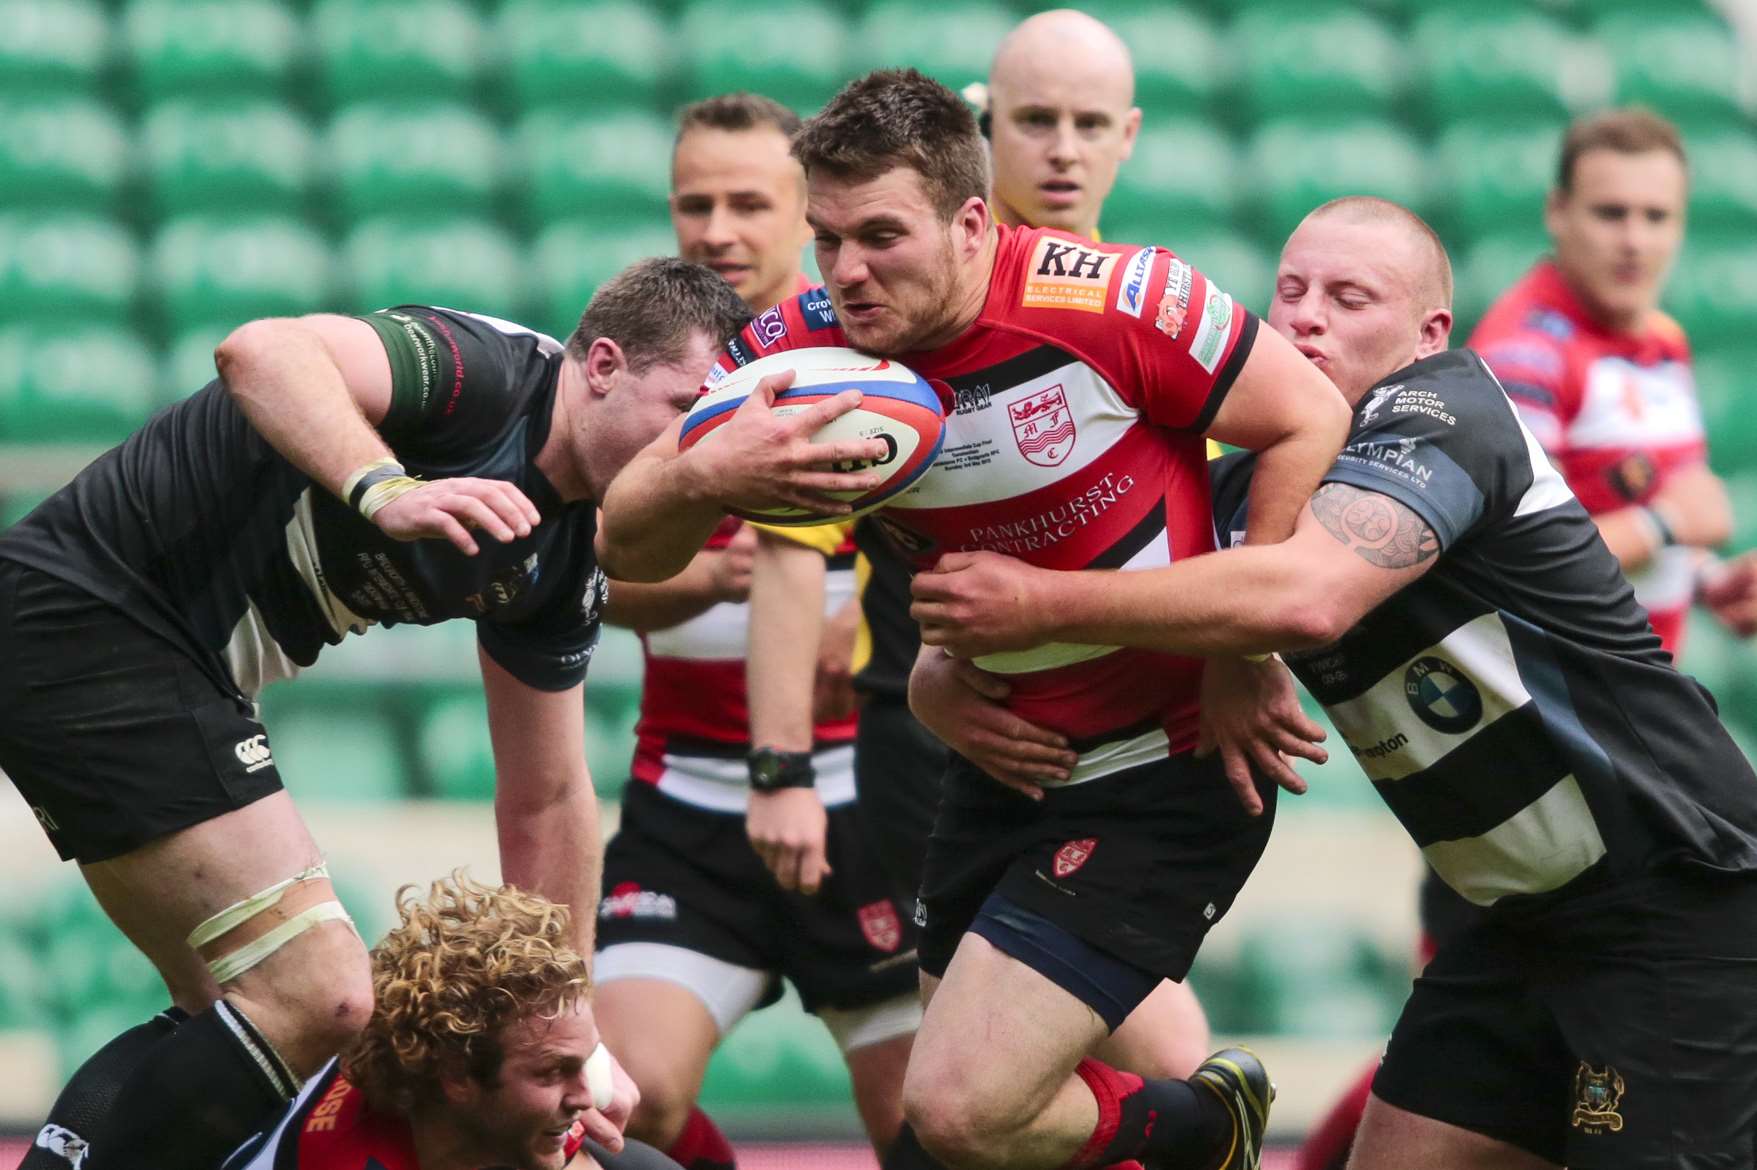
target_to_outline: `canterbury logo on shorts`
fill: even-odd
[[[259,734],[234,744],[233,750],[236,757],[244,765],[247,773],[252,773],[273,764],[272,752],[266,741],[266,734]]]

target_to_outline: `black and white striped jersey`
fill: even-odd
[[[265,683],[313,663],[322,647],[375,624],[429,624],[455,617],[475,619],[483,648],[517,678],[543,689],[562,690],[582,680],[596,638],[604,582],[594,558],[595,505],[589,501],[563,503],[533,462],[549,432],[562,346],[553,339],[501,320],[425,306],[406,306],[365,316],[384,342],[392,373],[394,400],[378,430],[411,474],[427,478],[469,476],[507,480],[521,487],[543,517],[530,536],[503,544],[486,538],[473,558],[443,540],[395,541],[295,468],[257,433],[219,380],[162,411],[0,538],[0,558],[16,560],[80,586],[186,650],[224,685],[252,695]]]
[[[1757,777],[1720,723],[1712,698],[1697,682],[1675,671],[1595,526],[1520,420],[1498,383],[1474,352],[1455,350],[1422,360],[1387,378],[1359,401],[1349,439],[1324,480],[1383,494],[1413,509],[1436,532],[1442,552],[1427,574],[1368,614],[1334,645],[1286,656],[1289,666],[1327,711],[1360,765],[1440,876],[1479,906],[1549,894],[1589,874],[1624,874],[1675,861],[1722,870],[1757,870]],[[1223,548],[1243,540],[1251,458],[1229,456],[1214,463],[1215,516]]]

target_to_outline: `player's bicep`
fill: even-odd
[[[1325,590],[1347,597],[1362,615],[1421,577],[1434,564],[1442,549],[1438,533],[1416,510],[1393,497],[1345,483],[1324,483],[1309,501],[1291,540],[1310,556],[1315,578],[1323,580]]]
[[[385,345],[374,328],[358,318],[331,314],[315,314],[298,318],[298,324],[315,335],[337,367],[350,394],[369,423],[378,426],[387,415],[392,401],[392,369]]]
[[[1261,450],[1309,428],[1329,426],[1347,414],[1347,404],[1334,384],[1284,338],[1270,330],[1262,329],[1205,433],[1218,441],[1249,450]]]

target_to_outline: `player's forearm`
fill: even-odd
[[[691,460],[664,452],[660,446],[668,440],[675,444],[674,428],[625,467],[604,493],[597,542],[598,563],[612,579],[630,582],[661,582],[678,575],[705,544],[724,513],[712,491],[699,483]]]
[[[822,555],[809,548],[766,536],[758,540],[752,572],[747,680],[751,743],[791,751],[809,750],[813,742],[813,689],[819,647],[824,628],[825,565]]]
[[[215,351],[215,362],[224,384],[255,430],[288,461],[330,491],[339,493],[348,477],[364,465],[393,454],[361,412],[333,357],[315,332],[290,318],[253,321],[233,331]]]
[[[1277,543],[1291,535],[1301,512],[1334,461],[1347,434],[1350,417],[1338,395],[1315,400],[1324,405],[1312,411],[1303,425],[1258,450],[1251,479],[1246,543],[1254,545]]]
[[[591,957],[602,874],[602,841],[597,798],[582,759],[576,774],[552,783],[514,790],[502,784],[496,795],[495,814],[503,880],[543,895],[570,908],[573,938],[581,954]]]
[[[607,605],[602,616],[607,623],[641,632],[668,629],[700,615],[720,600],[715,591],[712,572],[704,562],[704,556],[698,554],[681,574],[656,584],[611,580]]]

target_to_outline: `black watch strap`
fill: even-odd
[[[770,747],[759,747],[750,752],[746,761],[751,789],[758,792],[770,792],[788,788],[806,788],[814,786],[815,777],[811,752],[789,752]]]

